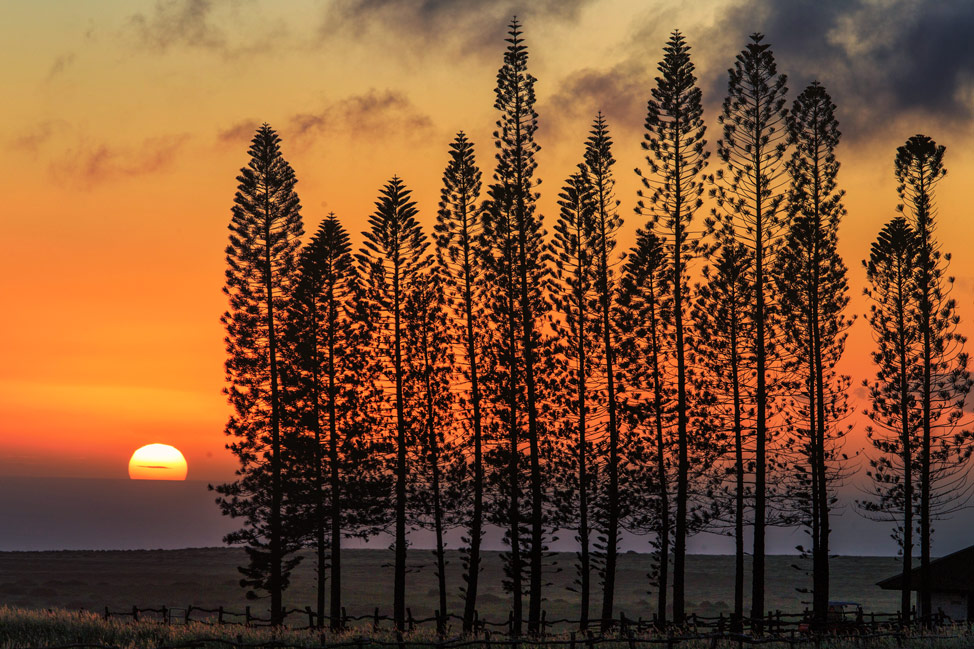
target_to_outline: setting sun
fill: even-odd
[[[155,443],[138,448],[133,454],[129,462],[129,477],[134,480],[185,480],[187,475],[187,464],[185,458],[179,450],[172,446],[164,444]]]

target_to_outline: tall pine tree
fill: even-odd
[[[675,381],[677,474],[673,564],[673,621],[682,625],[685,615],[685,568],[688,515],[691,433],[687,431],[690,420],[688,388],[691,382],[687,360],[689,343],[686,338],[689,331],[685,325],[690,303],[688,296],[689,263],[703,252],[701,230],[693,230],[693,216],[702,204],[704,172],[709,152],[705,151],[705,128],[702,118],[701,92],[697,85],[687,43],[679,31],[674,31],[664,49],[664,56],[658,67],[662,76],[657,77],[648,106],[643,146],[647,153],[648,175],[637,170],[643,184],[636,212],[649,218],[649,227],[664,242],[669,260],[671,312],[676,376],[665,376],[666,381]],[[602,615],[611,614],[611,608]]]
[[[414,441],[416,422],[411,420],[406,399],[407,366],[406,361],[404,309],[407,302],[425,279],[425,272],[430,262],[426,253],[429,243],[416,218],[418,211],[409,191],[401,179],[394,177],[380,191],[375,211],[369,220],[370,228],[364,234],[364,244],[358,257],[367,285],[367,294],[376,318],[377,337],[374,351],[381,365],[381,380],[388,388],[386,397],[392,399],[392,407],[384,409],[386,431],[392,442],[395,455],[392,468],[395,478],[394,501],[394,543],[395,553],[393,599],[393,617],[397,631],[405,631],[406,609],[405,597],[407,504],[408,456]]]
[[[752,270],[754,283],[752,313],[754,337],[752,341],[756,375],[752,589],[752,620],[760,628],[765,606],[765,563],[769,486],[768,480],[770,428],[769,413],[774,391],[769,384],[769,376],[773,370],[778,333],[775,321],[776,306],[769,273],[781,243],[787,221],[783,208],[786,170],[783,163],[787,138],[785,99],[786,76],[778,73],[773,55],[762,34],[755,33],[729,72],[728,95],[724,101],[719,121],[723,128],[722,138],[717,143],[717,153],[725,167],[711,177],[715,185],[712,194],[718,201],[709,227],[716,232],[718,241],[729,238],[743,243],[753,256]]]
[[[244,586],[264,590],[269,594],[271,623],[276,626],[284,622],[282,594],[296,559],[284,557],[296,549],[296,539],[284,533],[285,481],[287,450],[282,434],[285,396],[280,379],[283,359],[280,346],[287,303],[296,276],[298,247],[303,228],[294,172],[281,154],[279,136],[266,122],[257,130],[249,150],[250,160],[237,178],[239,184],[232,210],[224,291],[229,299],[229,309],[221,319],[227,330],[226,393],[234,410],[224,432],[234,440],[227,447],[239,458],[238,480],[216,487],[223,513],[247,519],[243,529],[227,536],[227,542],[246,544],[251,566],[242,569]]]

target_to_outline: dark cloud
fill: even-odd
[[[222,50],[226,48],[227,42],[225,34],[212,20],[214,4],[211,0],[157,0],[152,12],[134,14],[129,20],[138,43],[142,46],[163,51],[175,46],[188,46],[197,48]]]
[[[734,51],[742,49],[750,32],[761,31],[772,45],[781,71],[789,75],[789,86],[793,96],[813,80],[820,80],[829,90],[837,104],[844,133],[854,138],[867,136],[905,113],[917,113],[956,125],[974,116],[974,50],[969,41],[974,30],[974,2],[928,2],[920,0],[891,0],[882,3],[869,0],[749,0],[730,8],[719,25],[720,33],[734,35],[739,41]],[[721,96],[726,92],[726,74],[711,79],[710,88]],[[732,63],[731,51],[727,51],[728,64]]]
[[[398,42],[406,34],[425,44],[420,53],[430,44],[446,44],[463,54],[476,54],[495,53],[506,32],[508,23],[514,15],[527,24],[543,21],[576,22],[583,8],[595,0],[417,0],[413,1],[391,0],[335,0],[326,11],[321,31],[325,37],[341,31],[364,32],[379,26],[394,31]]]
[[[378,138],[393,135],[408,136],[428,134],[433,127],[433,122],[430,116],[419,110],[406,95],[398,91],[373,89],[364,94],[347,97],[330,104],[319,111],[295,114],[287,121],[283,130],[287,136],[301,142],[323,134]]]
[[[86,188],[108,181],[122,178],[139,176],[159,172],[171,167],[178,154],[189,140],[189,135],[181,134],[146,139],[137,147],[113,147],[105,144],[95,145],[81,144],[51,164],[51,171],[56,179]]]
[[[57,57],[53,63],[46,77],[46,81],[50,82],[59,76],[75,61],[76,55],[73,53],[66,53]]]
[[[584,69],[571,74],[560,85],[555,94],[548,99],[542,110],[543,116],[553,116],[556,120],[584,118],[591,121],[600,110],[606,116],[610,129],[631,130],[641,126],[644,120],[649,86],[652,80],[651,70],[645,66],[636,65],[631,61],[626,61],[606,70]]]
[[[754,31],[765,34],[764,42],[771,44],[780,72],[787,74],[791,98],[813,80],[821,81],[832,95],[846,140],[867,139],[904,119],[917,119],[908,129],[970,126],[974,112],[974,48],[970,44],[970,34],[974,32],[974,3],[895,0],[880,3],[869,0],[742,0],[717,13],[713,21],[702,22],[691,13],[661,10],[647,15],[641,24],[634,25],[620,62],[604,69],[583,68],[563,78],[550,101],[557,111],[569,115],[602,110],[622,128],[641,128],[646,103],[657,72],[656,67],[671,29],[680,28],[691,46],[708,122],[712,126],[727,90],[727,71]]]

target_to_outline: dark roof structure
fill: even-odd
[[[974,545],[970,547],[931,561],[930,566],[930,578],[932,590],[940,592],[974,592]],[[902,573],[883,580],[877,583],[881,588],[889,590],[898,590],[902,588],[903,578]],[[911,590],[915,591],[919,589],[920,575],[920,568],[916,567],[910,571],[910,584]]]

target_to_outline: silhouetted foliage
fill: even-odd
[[[392,441],[394,456],[392,471],[395,477],[394,502],[394,541],[395,551],[393,616],[397,630],[404,630],[406,617],[405,595],[407,503],[407,482],[410,476],[407,458],[416,442],[417,428],[420,424],[406,402],[408,374],[407,355],[415,352],[405,347],[405,307],[425,280],[430,261],[426,253],[429,243],[418,222],[416,206],[402,180],[395,177],[380,190],[375,211],[369,220],[370,229],[364,233],[364,245],[358,257],[366,284],[366,297],[374,314],[376,334],[373,351],[379,364],[380,380],[384,389],[384,406],[381,410],[385,432]]]
[[[329,567],[331,582],[330,619],[333,631],[341,628],[341,536],[368,536],[376,522],[381,522],[390,503],[386,497],[389,482],[378,460],[384,451],[371,436],[378,423],[379,394],[371,358],[372,320],[363,299],[361,282],[354,261],[348,234],[333,213],[324,218],[314,236],[300,252],[298,277],[288,306],[287,339],[293,385],[288,406],[303,438],[301,465],[307,468],[308,508],[305,527],[312,537],[317,559],[317,613],[320,626],[325,618],[325,575]]]
[[[847,330],[852,322],[842,314],[849,301],[846,268],[836,249],[838,228],[845,210],[841,202],[844,192],[837,188],[838,163],[833,152],[840,138],[831,97],[817,81],[808,86],[795,101],[788,122],[792,154],[787,166],[791,179],[787,203],[792,222],[776,260],[775,277],[781,313],[783,369],[792,396],[786,401],[787,449],[793,455],[791,499],[800,521],[810,530],[813,571],[813,618],[824,628],[828,611],[830,512],[836,500],[835,489],[849,472],[840,448],[849,425],[845,421],[852,411],[847,399],[850,377],[838,375],[834,369],[844,350]]]
[[[481,571],[481,548],[484,520],[484,418],[481,380],[479,368],[482,361],[485,318],[483,289],[479,284],[482,274],[478,251],[481,233],[478,202],[481,190],[481,173],[476,164],[473,145],[461,131],[450,145],[450,161],[445,171],[436,226],[436,255],[444,278],[450,315],[462,341],[456,363],[459,372],[470,385],[457,395],[459,431],[453,432],[463,436],[465,450],[472,456],[465,460],[472,463],[472,475],[467,476],[468,492],[472,492],[468,518],[469,532],[465,541],[469,544],[463,557],[465,572],[463,627],[465,632],[472,631],[476,609],[479,575]]]
[[[296,505],[288,497],[287,476],[299,461],[289,451],[282,424],[286,388],[281,383],[283,357],[280,348],[287,306],[296,276],[299,239],[303,232],[299,198],[294,190],[296,180],[293,170],[280,153],[280,138],[267,123],[258,128],[248,152],[250,160],[237,178],[239,184],[232,210],[224,292],[229,298],[229,309],[221,319],[227,330],[226,393],[234,410],[224,430],[233,440],[226,447],[240,459],[237,481],[217,486],[219,506],[226,515],[245,518],[244,528],[226,536],[226,543],[246,545],[250,566],[241,568],[243,587],[266,591],[269,595],[272,625],[283,623],[282,591],[287,587],[289,572],[299,560],[291,555],[301,545],[296,531],[284,528],[296,516],[284,514]]]
[[[677,462],[673,567],[673,622],[682,625],[685,614],[685,563],[688,515],[691,432],[688,428],[693,404],[688,401],[688,385],[692,382],[686,354],[693,341],[686,340],[688,331],[684,323],[690,305],[688,264],[703,251],[701,232],[692,230],[693,215],[702,204],[703,174],[709,153],[705,151],[705,128],[702,118],[701,92],[697,85],[688,45],[679,31],[674,31],[664,49],[664,56],[658,67],[662,76],[657,77],[648,106],[643,146],[649,173],[645,175],[637,169],[644,188],[640,192],[637,213],[649,217],[648,227],[661,239],[667,251],[670,279],[668,286],[671,304],[667,317],[672,319],[672,341],[668,341],[673,350],[676,374],[666,372],[665,381],[673,381],[677,401],[675,413]],[[611,618],[611,608],[603,613],[604,617]]]
[[[785,99],[786,76],[778,73],[773,55],[762,34],[755,33],[730,70],[728,91],[719,120],[724,132],[717,144],[717,154],[725,166],[712,177],[715,187],[711,192],[718,202],[709,225],[719,241],[732,239],[743,243],[753,256],[753,344],[756,371],[755,414],[754,496],[752,586],[752,617],[757,621],[764,615],[765,555],[765,529],[769,521],[768,504],[769,445],[774,441],[769,420],[769,408],[774,397],[774,385],[769,386],[769,366],[775,365],[778,332],[775,301],[769,276],[787,221],[783,209],[784,158],[787,138]]]

